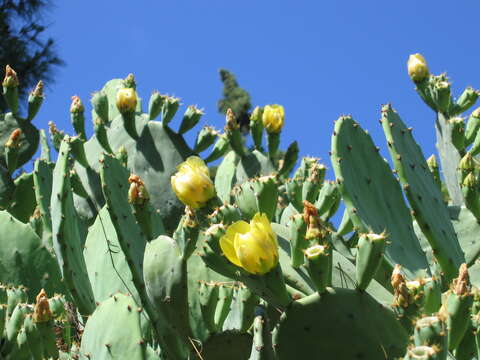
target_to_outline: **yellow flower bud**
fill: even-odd
[[[429,70],[425,59],[420,53],[410,55],[407,64],[408,69],[408,73],[413,82],[419,82],[423,80],[429,76]]]
[[[171,177],[171,182],[172,188],[181,202],[194,209],[201,207],[216,194],[213,183],[210,177],[209,170],[202,159],[196,156],[191,156],[184,162],[177,167],[177,173]]]
[[[260,275],[265,274],[277,265],[279,259],[277,238],[266,215],[262,213],[256,213],[250,224],[244,221],[238,221],[228,227],[225,234],[220,240],[220,246],[224,254],[230,262],[244,269],[250,273]]]
[[[135,111],[137,104],[137,96],[134,88],[123,88],[117,91],[116,98],[116,105],[120,113],[131,113]]]
[[[283,106],[274,104],[275,105],[266,105],[263,110],[262,121],[263,119],[263,124],[268,133],[279,133],[284,125],[284,110]]]

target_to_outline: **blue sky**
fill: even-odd
[[[223,128],[224,118],[217,113],[216,104],[223,90],[217,71],[222,67],[234,71],[241,86],[249,90],[254,105],[277,103],[285,106],[286,122],[282,137],[282,147],[286,148],[291,141],[298,139],[302,155],[320,156],[329,167],[328,153],[333,122],[341,114],[349,113],[370,132],[379,146],[384,149],[385,140],[379,123],[381,103],[391,102],[406,122],[414,128],[414,133],[428,157],[434,150],[434,115],[418,97],[406,72],[408,54],[420,52],[425,56],[433,73],[448,71],[456,94],[468,85],[480,89],[480,52],[477,45],[479,3],[475,1],[307,1],[267,0],[145,1],[103,0],[98,1],[54,1],[55,5],[45,16],[50,24],[48,34],[56,39],[58,54],[67,64],[57,72],[56,81],[47,91],[45,103],[35,121],[37,126],[46,128],[49,120],[55,121],[59,127],[73,134],[69,119],[70,96],[78,94],[89,107],[90,94],[112,78],[123,78],[130,72],[136,76],[139,94],[147,101],[153,89],[180,97],[184,105],[196,104],[207,112],[201,123]],[[90,134],[92,124],[87,117]]]

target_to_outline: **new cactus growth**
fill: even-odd
[[[386,244],[386,239],[387,237],[385,233],[379,234],[373,234],[361,234],[359,237],[356,261],[356,280],[358,289],[365,290],[374,276],[380,265],[383,258],[383,254]]]
[[[19,106],[18,101],[18,89],[19,81],[17,77],[17,73],[8,65],[6,65],[5,72],[5,76],[2,83],[3,89],[3,94],[6,102],[13,114],[17,114]]]

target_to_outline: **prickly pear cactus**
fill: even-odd
[[[227,108],[224,132],[203,126],[190,146],[184,136],[202,122],[203,111],[192,105],[184,110],[178,130],[171,126],[172,119],[182,110],[179,99],[153,92],[146,107],[138,96],[134,75],[110,81],[91,97],[91,113],[77,96],[72,97],[70,115],[75,134],[66,134],[50,122],[50,143],[57,152],[56,160],[43,130],[39,131],[31,124],[43,99],[40,83],[30,96],[26,116],[19,116],[16,73],[8,67],[2,90],[11,112],[0,116],[0,346],[1,359],[100,359],[123,358],[156,360],[232,359],[265,360],[303,358],[348,359],[480,359],[480,244],[478,237],[480,214],[480,131],[480,110],[461,116],[474,105],[479,92],[469,87],[454,101],[447,77],[431,75],[424,58],[417,53],[409,58],[408,71],[422,99],[435,113],[438,155],[426,159],[412,131],[389,104],[381,108],[381,118],[392,167],[366,131],[349,115],[337,119],[332,134],[331,163],[334,179],[327,179],[327,165],[310,156],[298,161],[299,147],[295,141],[282,151],[281,132],[289,113],[281,105],[272,104],[239,114]],[[16,171],[36,153],[39,142],[42,150],[30,174]],[[93,135],[87,138],[88,119],[92,119]]]

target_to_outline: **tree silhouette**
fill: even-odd
[[[223,91],[223,98],[218,101],[218,112],[225,114],[229,108],[231,108],[243,132],[248,131],[251,105],[250,100],[250,96],[248,92],[239,86],[234,74],[224,69],[220,69],[220,76],[224,86]]]
[[[5,67],[8,63],[17,73],[20,82],[19,87],[20,98],[24,98],[40,79],[50,84],[53,80],[52,75],[54,66],[62,65],[63,61],[57,56],[54,50],[54,40],[50,38],[43,39],[42,35],[46,29],[43,18],[44,12],[51,3],[47,0],[0,0],[0,63],[1,69],[0,74],[3,75]],[[0,110],[5,112],[6,104],[0,95]]]

